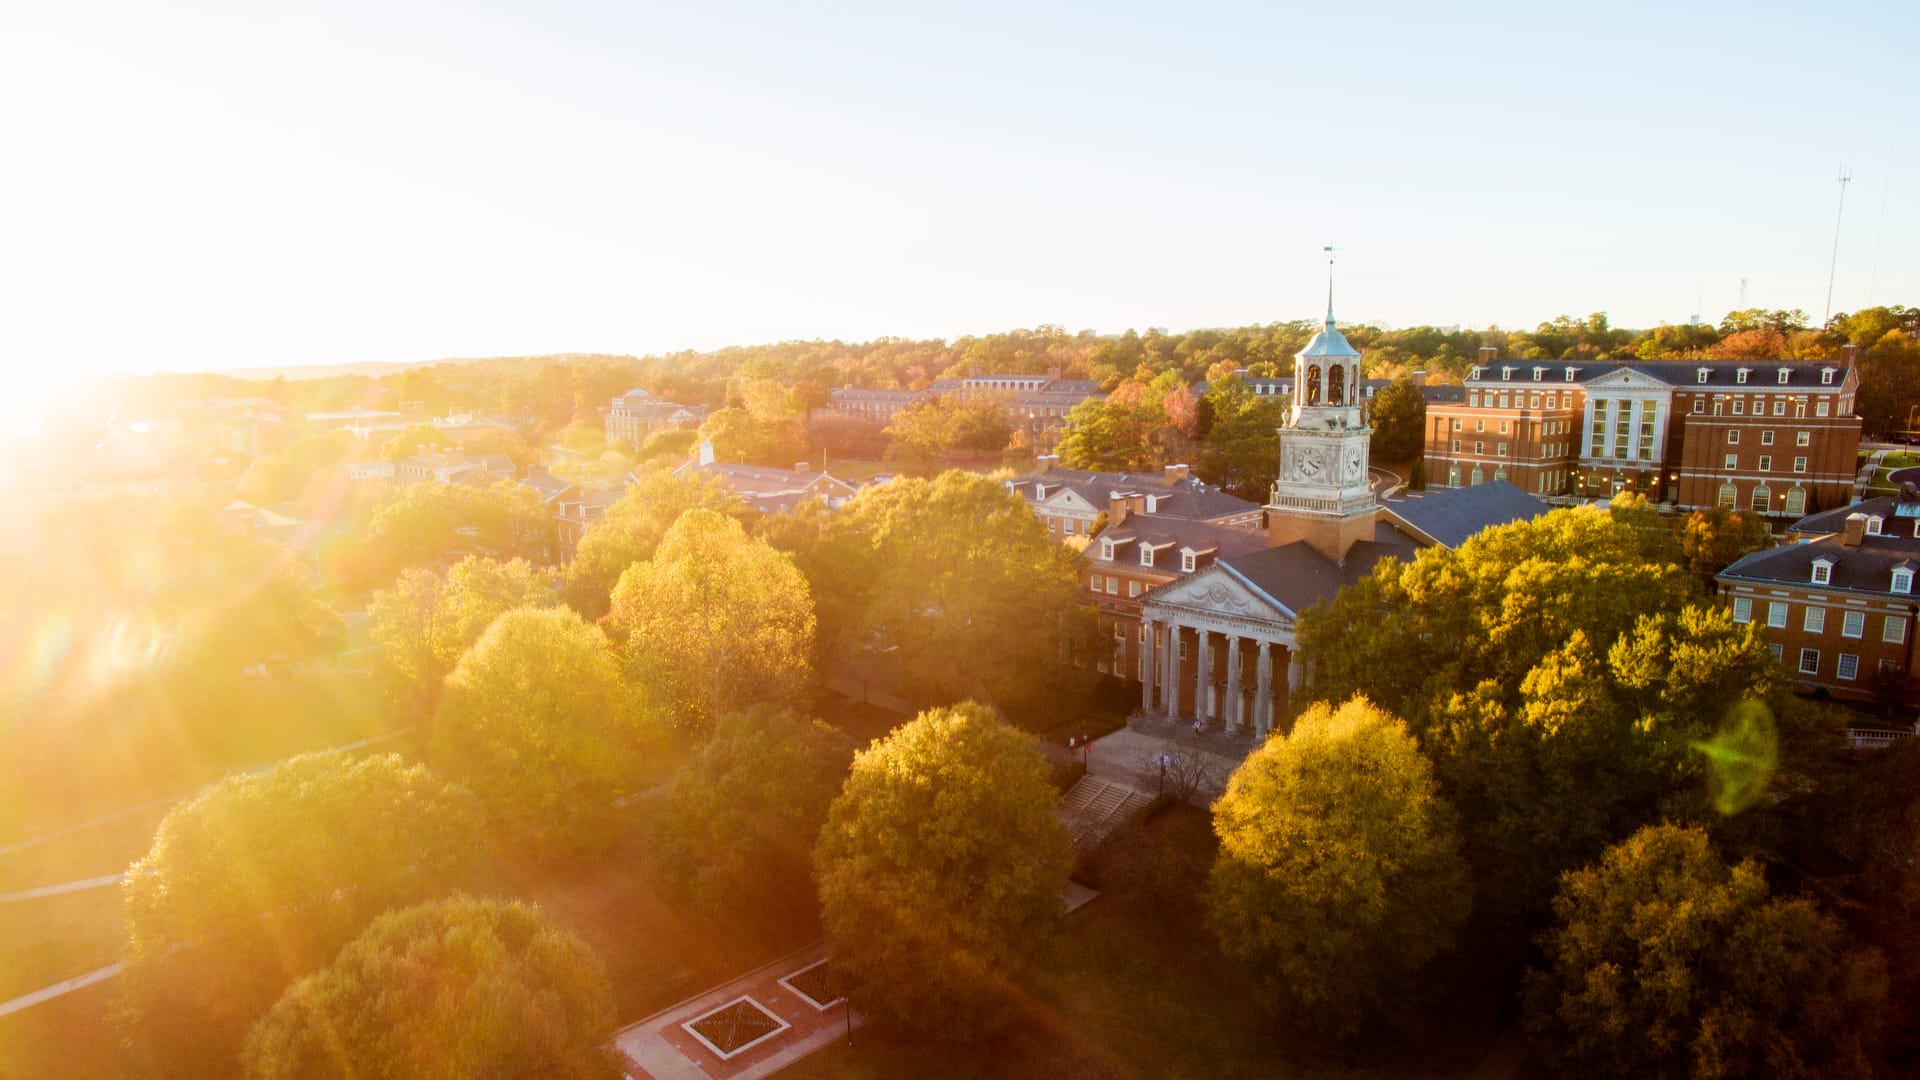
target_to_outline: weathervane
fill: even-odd
[[[1333,277],[1335,253],[1335,248],[1331,245],[1325,245],[1322,250],[1327,255],[1328,273],[1328,299],[1326,323],[1330,328],[1333,324]]]

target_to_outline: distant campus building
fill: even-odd
[[[696,426],[702,421],[701,410],[660,399],[643,389],[636,388],[611,399],[610,405],[603,410],[604,436],[608,443],[623,439],[630,446],[637,448],[651,435],[659,431]]]
[[[1065,430],[1067,412],[1085,400],[1104,400],[1096,380],[1062,378],[1058,369],[1042,374],[984,374],[936,380],[923,390],[886,390],[848,387],[830,391],[827,413],[885,426],[896,413],[922,400],[950,394],[966,400],[992,395],[1001,401],[1012,424],[1026,431],[1033,446],[1040,451],[1052,450]]]
[[[1845,504],[1851,496],[1862,422],[1853,412],[1859,379],[1850,361],[1655,362],[1498,360],[1487,347],[1466,381],[1464,402],[1429,402],[1424,469],[1429,485],[1458,488],[1502,478],[1538,496],[1601,497],[1629,490],[1688,509],[1723,507],[1789,518]]]

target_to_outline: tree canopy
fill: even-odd
[[[345,946],[331,964],[295,983],[249,1033],[243,1054],[247,1074],[255,1080],[369,1080],[376,1077],[460,1080],[464,1078],[614,1080],[621,1075],[615,1056],[601,1044],[616,1023],[611,985],[600,962],[586,944],[528,903],[458,897],[386,913]]]
[[[1662,825],[1645,828],[1607,851],[1597,865],[1568,873],[1553,904],[1557,922],[1542,940],[1548,966],[1528,975],[1527,1023],[1554,1064],[1581,1074],[1629,1077],[1872,1076],[1888,976],[1878,951],[1858,945],[1839,922],[1805,898],[1772,897],[1760,866],[1748,860],[1730,868],[1712,851],[1703,829]]]
[[[1304,1028],[1335,1036],[1351,1035],[1366,1019],[1402,1002],[1418,971],[1450,945],[1472,902],[1467,866],[1460,855],[1455,816],[1405,725],[1358,696],[1336,709],[1319,702],[1300,716],[1291,733],[1269,739],[1237,768],[1212,813],[1221,848],[1208,885],[1209,921],[1227,951],[1254,972],[1275,1010]]]
[[[1368,414],[1373,431],[1370,441],[1371,455],[1376,461],[1394,463],[1409,462],[1424,455],[1426,440],[1426,403],[1421,391],[1403,376],[1377,393],[1369,405]]]
[[[129,869],[123,889],[127,944],[120,981],[133,1043],[157,1070],[198,1076],[222,1073],[248,1026],[294,978],[322,962],[384,908],[442,894],[464,882],[483,852],[480,810],[469,792],[391,754],[353,760],[336,753],[299,756],[263,773],[228,777],[170,812],[161,824],[150,852]]]
[[[641,768],[642,723],[621,679],[619,665],[604,635],[567,608],[511,611],[497,618],[448,675],[431,732],[430,758],[437,768],[470,784],[498,830],[532,849],[596,847],[612,839],[619,820],[615,800],[633,789]]]
[[[585,616],[594,620],[607,613],[613,588],[630,565],[651,559],[662,538],[686,510],[706,508],[744,519],[748,510],[738,497],[710,477],[699,475],[676,477],[660,472],[645,476],[608,507],[602,519],[587,530],[565,572],[565,592],[568,602]]]
[[[398,486],[374,512],[363,541],[375,582],[389,582],[405,568],[451,559],[463,553],[483,553],[505,558],[522,557],[545,563],[550,553],[553,524],[549,513],[532,490],[504,481],[485,487],[423,482]]]
[[[1061,912],[1070,858],[1068,835],[1053,813],[1058,794],[1048,780],[1049,769],[1030,738],[1006,725],[984,706],[972,702],[924,712],[857,755],[843,792],[833,803],[815,855],[823,921],[842,990],[867,1014],[937,1038],[970,1039],[987,1035],[1010,1017],[1026,967],[1047,942]]]
[[[793,701],[807,685],[814,627],[813,605],[806,578],[794,567],[792,559],[758,538],[747,535],[738,520],[707,508],[687,511],[668,529],[650,560],[629,566],[613,590],[607,624],[620,638],[628,666],[641,684],[654,689],[679,723],[703,731],[719,709]]]
[[[520,558],[506,562],[470,555],[451,567],[444,578],[420,568],[407,568],[391,586],[376,593],[368,607],[370,637],[380,648],[378,664],[393,699],[418,715],[431,715],[445,678],[463,654],[500,614],[513,609],[548,606],[556,602],[557,576]]]

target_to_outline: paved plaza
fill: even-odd
[[[841,1038],[862,1025],[863,1017],[840,1000],[816,1001],[806,991],[821,992],[805,976],[827,960],[825,942],[816,943],[697,996],[683,1001],[620,1031],[613,1040],[630,1080],[747,1080],[767,1076]]]

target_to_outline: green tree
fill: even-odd
[[[391,586],[376,593],[368,607],[370,637],[380,648],[378,666],[392,698],[417,715],[432,715],[445,676],[499,614],[519,608],[548,606],[556,602],[557,575],[520,559],[504,562],[470,555],[450,568],[444,579],[419,568],[406,569]]]
[[[833,800],[840,792],[853,752],[848,739],[832,727],[785,710],[760,709],[722,714],[713,732],[679,773],[654,830],[654,849],[660,868],[675,887],[704,905],[751,903],[763,907],[772,899],[804,898],[811,905],[812,852]]]
[[[1263,744],[1235,771],[1212,813],[1221,848],[1207,887],[1209,921],[1225,949],[1254,972],[1275,1010],[1329,1036],[1348,1037],[1368,1018],[1401,1001],[1420,969],[1450,945],[1472,902],[1466,864],[1460,855],[1455,816],[1405,725],[1358,696],[1337,709],[1319,702],[1302,715],[1291,733]]]
[[[1745,556],[1768,546],[1772,539],[1767,522],[1755,513],[1718,508],[1711,510],[1697,510],[1689,514],[1680,527],[1682,553],[1688,566],[1706,585],[1711,583],[1715,575]]]
[[[530,848],[592,848],[610,841],[619,825],[616,800],[634,789],[640,774],[642,725],[620,677],[619,664],[603,634],[566,608],[512,611],[497,618],[447,677],[431,732],[430,758],[439,770],[470,783],[499,831]]]
[[[970,1039],[988,1035],[1011,1018],[1029,965],[1046,946],[1059,918],[1070,860],[1068,835],[1053,813],[1058,794],[1048,781],[1049,768],[1031,738],[1005,725],[985,706],[970,702],[925,712],[856,756],[851,773],[821,833],[815,862],[826,934],[842,990],[867,1014],[937,1038]]]
[[[923,399],[894,414],[885,430],[889,441],[884,458],[916,475],[928,475],[936,471],[949,452],[997,453],[1007,447],[1013,430],[1005,405],[995,396],[962,397],[958,395],[942,395]]]
[[[748,511],[739,497],[708,476],[695,474],[679,477],[656,472],[641,479],[608,508],[603,518],[586,532],[565,572],[565,597],[570,604],[588,618],[596,619],[607,613],[612,589],[629,566],[651,559],[663,536],[686,510],[710,509],[744,519]]]
[[[1704,830],[1663,825],[1645,828],[1606,852],[1597,865],[1568,873],[1554,903],[1557,925],[1541,939],[1548,967],[1529,973],[1526,996],[1529,1028],[1557,1067],[1587,1075],[1635,1077],[1865,1076],[1873,1074],[1888,976],[1878,951],[1858,945],[1840,923],[1805,898],[1771,898],[1761,867],[1749,860],[1730,868],[1711,850]]]
[[[614,998],[604,968],[587,944],[524,902],[455,898],[386,913],[344,947],[331,964],[294,984],[250,1031],[243,1056],[247,1074],[257,1080],[365,1080],[380,1077],[450,1080],[481,1076],[508,1080],[616,1078],[621,1075],[615,1055],[602,1044],[615,1024]]]
[[[815,619],[807,581],[787,556],[760,539],[747,535],[739,521],[711,509],[695,509],[682,514],[662,539],[651,560],[630,565],[615,586],[606,623],[623,642],[625,661],[643,684],[656,690],[680,724],[703,731],[719,709],[795,700],[808,682]]]
[[[1059,661],[1084,629],[1085,609],[1076,602],[1081,580],[1078,558],[1053,539],[1017,496],[989,478],[951,470],[934,480],[902,479],[866,489],[828,519],[822,537],[798,560],[813,586],[825,664],[889,660],[898,666],[883,673],[901,681],[901,690],[928,701],[975,697],[999,703],[1030,703],[1058,691],[1072,676]]]
[[[1375,395],[1367,413],[1374,431],[1370,440],[1371,456],[1378,461],[1393,463],[1407,462],[1422,456],[1426,441],[1426,404],[1420,390],[1403,376]]]
[[[1244,380],[1229,372],[1226,376],[1210,382],[1204,401],[1211,420],[1194,468],[1201,479],[1240,496],[1264,501],[1278,463],[1278,430],[1284,418],[1279,400],[1254,394]]]
[[[423,481],[396,488],[373,514],[364,542],[377,582],[391,581],[401,570],[478,551],[504,558],[522,557],[545,562],[550,546],[553,520],[534,492],[507,481],[482,488]]]
[[[290,981],[327,958],[384,908],[442,894],[465,881],[483,851],[479,809],[470,793],[390,754],[356,760],[335,753],[297,757],[263,773],[228,777],[170,812],[161,824],[150,852],[130,868],[123,888],[127,941],[120,981],[128,1039],[140,1060],[157,1072],[180,1075],[225,1074],[244,1032]]]

